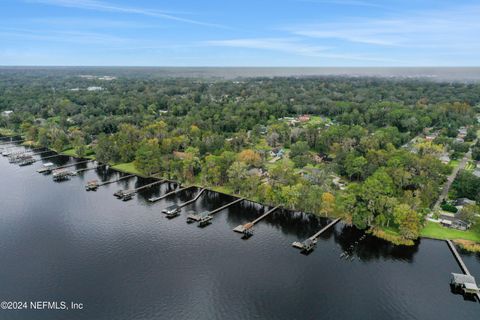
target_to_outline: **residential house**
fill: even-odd
[[[346,188],[346,184],[341,181],[340,177],[336,176],[333,176],[332,182],[337,188],[341,190],[345,190]]]
[[[440,216],[439,220],[442,225],[449,228],[456,229],[464,231],[470,228],[471,224],[458,218],[458,214],[455,214],[443,212]]]
[[[99,91],[103,90],[103,88],[98,86],[91,86],[87,88],[87,91]]]
[[[451,160],[449,155],[448,153],[444,153],[440,155],[438,159],[444,164],[448,164]]]
[[[455,200],[455,205],[464,207],[463,206],[472,204],[476,204],[476,201],[472,200],[468,198],[459,198]]]
[[[298,117],[297,116],[297,120],[300,122],[304,122],[302,123],[310,121],[310,116],[308,115],[302,115]]]
[[[458,129],[458,136],[464,138],[467,134],[467,129],[466,127],[462,127]]]
[[[284,154],[285,154],[285,150],[281,148],[275,148],[270,151],[270,155],[273,157],[279,158],[283,158]]]

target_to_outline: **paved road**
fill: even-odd
[[[439,197],[433,208],[433,211],[439,209],[442,202],[448,195],[449,190],[459,171],[464,169],[468,161],[472,159],[472,152],[471,147],[469,150],[464,156],[461,161],[453,170],[450,176],[449,176]],[[472,146],[476,144],[477,140],[475,140],[472,145]]]

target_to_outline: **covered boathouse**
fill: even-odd
[[[459,289],[465,294],[478,294],[480,291],[480,289],[478,288],[474,277],[470,275],[453,273],[452,274],[451,284],[457,289]]]

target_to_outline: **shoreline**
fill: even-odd
[[[443,241],[450,240],[456,243],[459,241],[464,243],[463,244],[459,244],[464,250],[475,253],[476,252],[480,252],[480,241],[475,241],[467,238],[450,238],[440,235],[436,236],[423,234],[426,226],[421,231],[418,239],[422,238]],[[400,239],[398,235],[392,235],[388,234],[388,230],[378,229],[377,227],[377,233],[370,229],[363,230],[368,233],[378,238],[397,246],[409,246],[414,245],[414,240]],[[145,175],[135,168],[133,162],[127,163],[108,164],[109,168],[119,172],[136,175],[142,178],[149,178],[159,180],[163,178],[155,175]],[[238,199],[242,196],[225,192],[225,190],[219,191],[215,187],[205,186],[198,184],[182,184],[183,185],[203,189],[225,195]],[[79,157],[73,152],[65,152],[72,150],[72,148],[59,152],[51,148],[45,147],[45,148],[57,153],[57,154],[79,159],[89,159],[96,160],[95,154],[83,157]],[[267,207],[275,206],[275,204],[264,204],[250,198],[242,197],[247,201]],[[32,141],[24,141],[19,145],[34,147],[42,147],[42,146]],[[314,213],[304,213],[311,214],[318,217],[332,219],[339,217],[325,216],[321,216]],[[341,222],[346,223],[344,219],[341,218]],[[282,207],[284,209],[291,211],[290,209]],[[383,238],[382,234],[388,235]],[[13,134],[11,137],[17,135]],[[181,183],[177,181],[180,185]]]

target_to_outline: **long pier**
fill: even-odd
[[[331,227],[333,226],[340,221],[340,218],[337,218],[331,222],[326,226],[309,238],[309,239],[313,240],[317,239],[320,235]]]
[[[113,183],[119,182],[119,181],[127,179],[136,176],[132,174],[133,175],[129,175],[121,177],[118,178],[113,180],[102,182],[98,184],[99,188],[101,186],[103,186]]]
[[[82,161],[66,165],[59,166],[54,168],[55,169],[51,169],[54,170],[63,169],[75,166],[81,164],[90,163],[88,162],[92,162],[95,160],[84,160],[86,161]]]
[[[136,188],[132,190],[132,191],[136,193],[141,190],[151,187],[155,185],[160,184],[165,182],[165,180],[159,180],[157,181],[156,181],[152,183]]]
[[[160,184],[165,182],[165,180],[159,180],[157,181],[156,181],[134,189],[124,190],[120,190],[113,194],[118,198],[123,200],[124,201],[130,200],[134,194],[138,193],[141,190],[151,187],[155,185]]]
[[[44,150],[46,151],[35,152],[30,155],[34,156],[39,155],[50,152],[54,152],[51,150]],[[26,151],[26,153],[32,152],[31,149],[30,151]]]
[[[235,200],[220,207],[209,212],[209,213],[207,214],[212,215],[225,209],[231,206],[244,200],[244,198],[239,198]]]
[[[203,194],[206,189],[202,188],[197,194],[194,198],[179,205],[178,204],[178,208],[181,208],[190,204],[194,202]]]
[[[210,224],[214,214],[221,211],[226,208],[231,206],[234,204],[244,200],[244,198],[239,198],[218,208],[211,211],[210,212],[206,211],[199,213],[191,212],[193,213],[188,214],[187,219],[187,223],[195,222],[199,222],[198,223],[200,227]]]
[[[341,220],[342,219],[338,218],[332,221],[316,233],[303,242],[293,242],[292,245],[293,247],[304,250],[312,250],[317,241],[317,238],[323,233],[331,227],[333,226]]]
[[[75,171],[75,173],[78,173],[76,174],[92,170],[94,170],[103,166],[105,165],[101,164],[99,165],[98,165],[94,167],[85,168],[81,169]]]
[[[451,240],[446,240],[447,243],[456,260],[458,263],[464,274],[471,276],[471,275],[467,267],[463,261],[463,260]],[[480,293],[477,293],[475,294],[480,303]]]
[[[156,202],[165,198],[171,195],[175,194],[179,192],[193,187],[194,186],[191,186],[187,187],[181,188],[163,195],[159,197],[157,197],[149,198],[148,201],[152,202]]]
[[[26,140],[13,140],[9,141],[4,141],[0,142],[0,145],[12,144],[14,143],[23,142]]]
[[[25,148],[25,152],[36,152],[46,148],[42,147],[39,147],[37,148],[29,148],[31,149]]]
[[[64,155],[59,154],[55,154],[50,156],[49,156],[38,159],[36,161],[46,160],[52,158],[62,156]]]
[[[253,232],[253,226],[257,223],[262,220],[270,214],[280,208],[280,206],[276,206],[260,216],[254,220],[243,225],[240,225],[234,228],[233,231],[241,233],[248,234],[247,233],[251,235]]]

